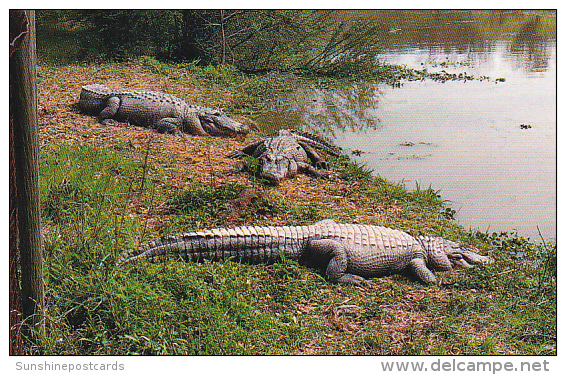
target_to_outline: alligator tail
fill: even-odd
[[[187,233],[180,236],[172,236],[159,238],[142,245],[138,248],[123,255],[117,263],[118,267],[144,259],[152,261],[162,258],[170,257],[195,262],[225,260],[230,259],[253,264],[265,263],[269,264],[278,261],[284,256],[291,259],[298,259],[302,251],[304,242],[296,236],[289,235],[289,228],[296,230],[301,227],[238,227],[231,229],[216,229]]]

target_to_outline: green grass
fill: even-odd
[[[229,203],[240,195],[246,186],[238,184],[227,184],[212,188],[211,186],[199,183],[195,183],[188,189],[182,190],[171,197],[168,202],[168,213],[175,214],[180,217],[184,217],[188,226],[197,227],[201,226],[205,223],[209,223],[216,216],[230,208]]]
[[[374,177],[372,176],[373,171],[364,164],[363,163],[359,163],[353,160],[346,156],[342,155],[338,158],[332,159],[332,168],[338,171],[339,176],[342,180],[349,181],[370,180]]]

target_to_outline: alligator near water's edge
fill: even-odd
[[[320,156],[315,149],[323,150],[333,156],[337,156],[341,153],[340,149],[322,138],[309,134],[287,129],[280,129],[277,136],[266,138],[246,146],[243,150],[230,152],[227,157],[234,158],[241,158],[247,155],[258,159],[260,176],[268,180],[273,184],[277,184],[286,178],[292,178],[296,176],[298,172],[303,172],[316,177],[324,177],[328,175],[326,172],[319,171],[318,169],[327,169],[328,165]],[[242,162],[239,169],[246,169],[246,165]]]
[[[147,91],[126,91],[114,90],[99,84],[90,84],[82,87],[78,104],[81,111],[97,116],[99,123],[108,124],[114,121],[127,122],[140,126],[156,129],[159,133],[176,134],[181,131],[187,134],[221,136],[246,136],[250,130],[250,126],[235,121],[222,112],[212,108],[190,105],[181,99],[173,95],[159,92]]]
[[[212,261],[227,259],[254,264],[275,262],[284,258],[296,260],[305,265],[318,268],[324,271],[327,279],[331,282],[361,284],[365,279],[399,273],[410,272],[423,282],[429,284],[437,283],[433,271],[449,271],[456,267],[468,268],[473,264],[492,261],[490,257],[480,255],[463,247],[458,243],[440,238],[425,236],[414,237],[402,231],[380,226],[353,224],[339,224],[332,220],[328,219],[306,226],[247,226],[228,229],[221,228],[187,233],[183,235],[164,237],[152,241],[123,255],[117,265],[122,266],[144,259],[151,261],[170,256],[189,261]]]

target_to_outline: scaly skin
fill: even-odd
[[[432,271],[450,271],[454,266],[469,267],[473,264],[491,261],[489,257],[480,255],[463,248],[457,243],[439,238],[424,236],[416,238],[402,231],[379,226],[352,224],[339,224],[331,220],[323,220],[312,225],[302,226],[262,227],[257,226],[213,229],[157,239],[125,255],[119,260],[118,265],[123,266],[144,259],[152,261],[169,256],[190,261],[212,261],[227,259],[250,263],[272,263],[278,261],[283,257],[300,261],[305,265],[324,269],[327,279],[332,282],[361,284],[365,279],[409,271],[421,281],[428,284],[436,284],[436,277]]]
[[[220,111],[210,108],[189,105],[181,99],[169,94],[149,91],[118,91],[99,84],[82,86],[79,101],[79,107],[84,113],[97,115],[99,122],[103,124],[111,123],[116,120],[155,129],[162,133],[176,134],[182,131],[188,134],[222,136],[245,136],[250,130],[250,126],[235,121]]]

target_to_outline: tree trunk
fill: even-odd
[[[13,154],[9,157],[14,161],[17,216],[18,241],[20,258],[21,292],[21,305],[24,324],[22,328],[27,329],[42,330],[44,322],[44,293],[43,270],[40,230],[39,183],[38,156],[37,111],[38,104],[36,78],[35,11],[10,10],[10,31],[12,32],[12,20],[24,27],[20,33],[14,32],[14,39],[10,38],[10,115],[13,122],[12,132],[13,146]]]

